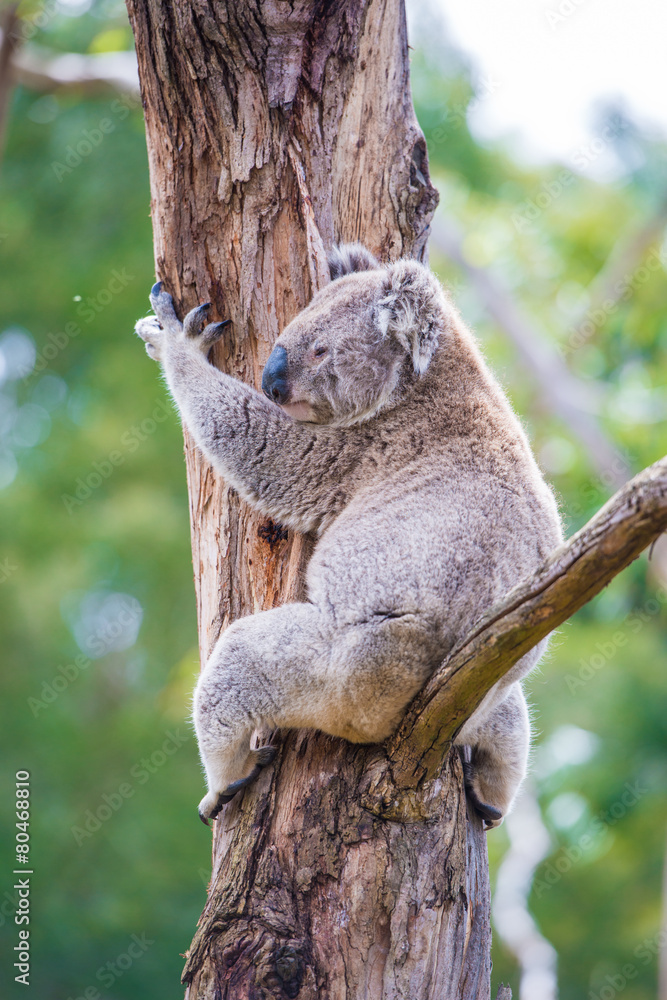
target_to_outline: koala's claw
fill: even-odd
[[[468,790],[468,795],[477,814],[482,818],[485,832],[499,825],[503,817],[502,811],[495,807],[487,803],[482,802],[475,794]]]
[[[188,312],[184,319],[183,324],[184,333],[189,337],[197,337],[202,333],[207,317],[209,311],[211,307],[211,303],[204,303]]]
[[[255,752],[255,756],[257,764],[260,768],[260,769],[272,763],[276,756],[277,752],[277,747],[272,745],[268,745],[258,748]]]
[[[213,807],[208,810],[205,804],[208,796],[199,805],[199,817],[204,824],[209,826],[209,819],[216,819],[223,806],[234,798],[237,793],[250,785],[257,779],[263,768],[269,765],[275,758],[277,751],[276,746],[268,745],[251,752],[255,762],[255,766],[249,775],[230,784],[223,792],[219,793]]]
[[[465,788],[467,796],[471,803],[475,811],[483,821],[485,832],[499,825],[503,818],[503,812],[496,807],[483,801],[476,792],[473,782],[474,778],[474,767],[470,761],[463,761],[463,767]]]
[[[209,324],[203,331],[201,335],[202,341],[205,344],[210,347],[221,338],[224,329],[232,322],[229,318],[220,322]]]
[[[156,316],[164,330],[171,334],[179,334],[182,330],[182,326],[175,313],[172,296],[163,290],[162,282],[157,282],[152,288],[149,296],[151,305]]]
[[[207,352],[221,336],[224,329],[232,321],[228,319],[221,322],[212,323],[205,326],[208,313],[211,307],[211,303],[205,303],[191,310],[186,316],[183,323],[183,329],[186,337],[199,342],[199,346]]]
[[[275,746],[270,745],[259,748],[251,753],[255,761],[255,766],[249,775],[230,784],[218,797],[218,804],[220,807],[228,802],[240,791],[254,782],[258,777],[262,769],[271,763],[275,758],[277,751]]]

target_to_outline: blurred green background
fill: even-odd
[[[198,658],[181,431],[155,367],[132,335],[133,322],[146,311],[153,271],[146,150],[142,117],[136,98],[110,89],[40,90],[18,84],[13,90],[0,181],[0,616],[3,640],[3,766],[0,800],[4,866],[0,919],[6,996],[21,995],[7,960],[16,940],[12,883],[15,771],[31,771],[32,995],[48,1000],[82,996],[179,998],[181,962],[203,905],[210,868],[210,839],[195,817],[203,783],[188,715]],[[481,145],[469,132],[465,108],[479,98],[467,60],[440,37],[412,41],[413,92],[441,199],[442,223],[459,227],[455,255],[434,237],[430,262],[449,286],[523,419],[542,465],[558,492],[569,531],[576,530],[599,508],[621,480],[667,452],[665,381],[667,310],[665,291],[665,147],[615,107],[600,109],[600,125],[621,167],[614,183],[599,183],[559,164],[526,168],[503,143]],[[646,554],[558,633],[547,661],[529,683],[537,733],[532,776],[516,819],[488,837],[496,895],[493,991],[504,980],[521,996],[645,1000],[654,996],[664,947],[662,882],[667,826],[666,558],[658,546],[649,565]],[[124,7],[106,0],[65,7],[23,4],[24,49],[103,54],[133,47]],[[519,308],[534,350],[546,351],[548,377],[541,379],[493,308],[504,294]],[[609,274],[618,281],[613,308],[595,299]],[[588,446],[578,421],[607,444]],[[491,281],[491,293],[480,293],[479,271]]]

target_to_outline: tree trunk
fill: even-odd
[[[182,313],[200,302],[212,300],[219,318],[232,318],[231,333],[216,349],[215,362],[226,371],[259,387],[261,370],[280,331],[327,280],[325,250],[334,242],[360,240],[385,261],[407,255],[422,259],[437,195],[430,183],[425,144],[411,105],[404,10],[401,0],[266,0],[252,3],[247,0],[127,0],[137,45],[148,141],[157,273]],[[312,732],[285,733],[280,758],[255,785],[224,808],[215,824],[211,892],[183,970],[189,998],[373,998],[460,1000],[490,996],[489,894],[485,838],[479,820],[467,817],[459,758],[446,752],[443,769],[417,787],[419,772],[394,787],[384,748],[355,746]],[[238,617],[299,597],[310,542],[254,515],[212,471],[186,432],[185,443],[202,663],[222,630]],[[193,774],[193,837],[201,834],[196,816],[197,776]]]

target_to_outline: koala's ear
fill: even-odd
[[[415,261],[401,260],[387,268],[387,276],[377,304],[376,319],[383,336],[393,336],[410,355],[416,373],[423,374],[427,369],[438,345],[438,339],[452,321],[443,290],[434,275],[424,266]]]
[[[338,246],[334,245],[328,255],[328,262],[332,281],[345,275],[357,272],[378,269],[380,265],[373,255],[360,243],[344,244]]]

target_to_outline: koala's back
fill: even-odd
[[[417,394],[358,430],[360,456],[357,479],[349,502],[321,536],[308,569],[309,599],[334,609],[338,622],[358,622],[379,614],[417,614],[439,629],[443,652],[456,643],[495,601],[537,568],[561,539],[559,518],[553,496],[543,480],[522,429],[496,381],[492,378],[465,328],[456,342],[443,344]]]

